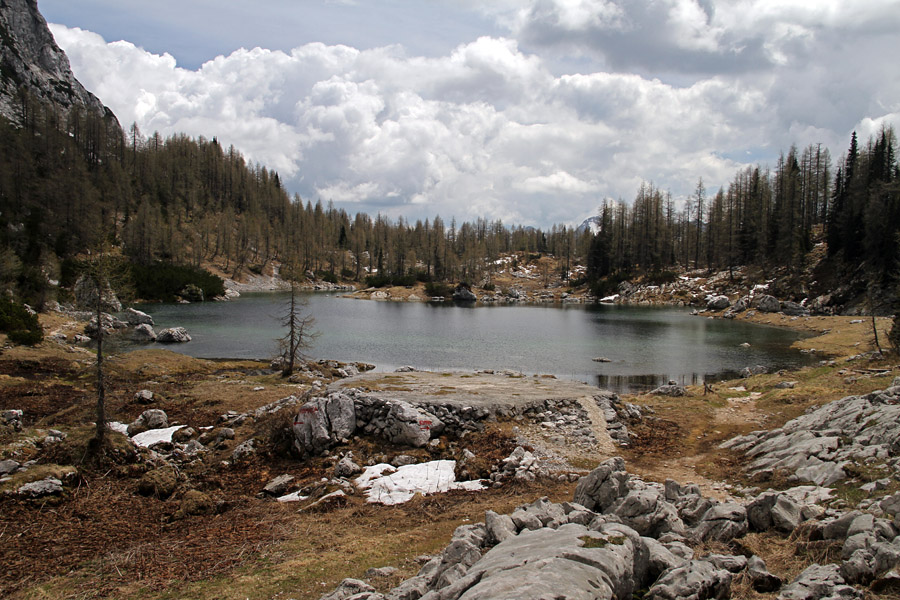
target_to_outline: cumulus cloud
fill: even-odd
[[[343,208],[415,219],[428,217],[489,218],[524,224],[576,223],[593,212],[604,197],[630,199],[644,179],[686,197],[701,176],[710,188],[728,182],[747,157],[774,156],[789,145],[822,142],[841,152],[851,129],[896,122],[900,82],[874,74],[885,66],[878,61],[850,66],[843,34],[868,34],[858,41],[874,57],[891,28],[878,23],[876,15],[889,12],[886,0],[851,15],[837,0],[818,11],[809,3],[744,0],[714,4],[706,0],[534,0],[527,6],[497,3],[493,17],[509,26],[511,37],[480,37],[441,56],[410,56],[401,45],[362,50],[346,46],[309,43],[290,50],[241,49],[209,61],[194,70],[180,68],[172,56],[153,54],[125,41],[108,43],[90,31],[56,25],[51,28],[81,81],[111,107],[126,127],[135,121],[144,133],[200,135],[234,145],[248,157],[280,172],[288,188],[306,199],[332,201]],[[538,50],[547,46],[571,52],[595,53],[603,62],[579,73],[560,73]],[[677,69],[691,76],[677,81],[653,69]],[[623,71],[630,64],[640,64],[647,72]]]

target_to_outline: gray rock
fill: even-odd
[[[169,425],[166,413],[160,409],[147,409],[134,421],[128,425],[127,432],[130,437],[148,430],[167,428]]]
[[[841,577],[838,564],[822,565],[814,564],[806,569],[792,582],[782,588],[778,596],[778,600],[808,600],[837,599],[859,599],[863,597],[861,592],[846,584],[845,580]]]
[[[630,598],[635,586],[633,567],[635,559],[635,544],[629,537],[589,531],[581,525],[567,524],[555,530],[546,528],[523,532],[496,546],[470,568],[465,578],[457,582],[457,588],[434,596],[435,598],[469,600],[496,600],[502,598],[533,600],[552,598],[574,599],[603,598]]]
[[[18,494],[35,498],[53,495],[57,495],[63,493],[63,486],[61,480],[51,477],[45,479],[25,484],[17,489]]]
[[[583,506],[588,510],[603,512],[618,499],[627,493],[627,473],[625,473],[625,461],[620,457],[615,457],[601,463],[585,477],[579,480],[574,496],[573,501]]]
[[[641,537],[641,541],[644,545],[648,561],[648,578],[655,581],[664,572],[684,565],[690,560],[675,554],[668,548],[657,540],[647,537]]]
[[[747,574],[753,587],[757,592],[764,593],[774,592],[780,588],[782,584],[781,578],[769,572],[765,563],[760,557],[753,555],[748,559],[747,566]]]
[[[490,510],[485,512],[485,524],[491,540],[494,544],[500,543],[517,534],[517,528],[512,518],[508,515],[502,515]]]
[[[131,336],[132,340],[139,342],[144,342],[149,343],[157,341],[158,337],[151,325],[145,324],[140,324],[133,328]]]
[[[9,459],[11,460],[4,460],[0,461],[0,476],[5,476],[14,473],[21,466],[19,462]]]
[[[722,295],[718,296],[715,296],[709,299],[707,303],[707,309],[715,311],[723,310],[729,307],[731,303],[727,296]]]
[[[374,567],[367,569],[366,574],[366,578],[382,578],[389,577],[393,575],[397,572],[397,568],[390,566],[386,566],[384,567]]]
[[[363,470],[360,466],[353,461],[352,457],[348,455],[340,459],[336,465],[334,471],[335,476],[341,478],[348,478],[359,473]]]
[[[754,375],[763,374],[768,373],[768,368],[763,365],[748,366],[741,370],[740,375],[743,378],[748,378]]]
[[[153,326],[154,322],[151,316],[143,312],[130,307],[125,310],[125,322],[133,326],[144,325]]]
[[[264,488],[263,492],[272,496],[279,496],[283,495],[287,492],[295,478],[289,474],[282,474],[269,481]]]
[[[794,381],[782,381],[775,385],[775,389],[794,389],[798,382]]]
[[[164,329],[158,333],[156,341],[159,343],[186,343],[191,341],[192,337],[188,334],[186,329],[182,327],[176,327],[172,328],[168,328]]]
[[[453,292],[452,297],[454,301],[463,302],[473,302],[477,301],[477,296],[467,287],[462,285],[458,285]]]
[[[770,295],[762,295],[757,302],[757,308],[760,312],[773,313],[781,311],[781,302],[772,296]]]
[[[667,502],[657,489],[650,488],[631,491],[609,508],[609,512],[620,517],[624,523],[636,530],[641,536],[658,537],[666,532],[685,533],[685,528],[674,506]]]
[[[418,600],[428,592],[429,581],[425,577],[417,576],[406,580],[389,592],[386,596],[387,600]]]
[[[345,578],[334,591],[329,594],[322,596],[319,600],[349,600],[350,598],[362,593],[375,593],[376,589],[361,580],[349,578]]]
[[[808,309],[801,305],[797,303],[789,301],[783,301],[782,304],[781,310],[785,315],[792,316],[808,316],[810,313]]]
[[[744,506],[733,502],[720,504],[709,509],[695,529],[695,536],[704,541],[721,541],[726,542],[746,534],[748,530],[747,513]]]
[[[253,455],[256,451],[255,442],[253,439],[249,439],[235,447],[232,453],[232,460],[241,460]]]
[[[144,389],[137,391],[134,395],[134,400],[139,403],[144,404],[148,404],[152,402],[154,398],[154,394],[151,390]]]
[[[664,573],[660,578],[648,591],[645,597],[648,600],[688,600],[723,599],[729,597],[732,578],[732,574],[727,570],[719,569],[709,561],[703,560],[692,560],[687,564]]]
[[[686,395],[686,387],[679,385],[664,385],[656,388],[650,392],[650,394],[657,395],[661,395],[673,397],[680,397]]]

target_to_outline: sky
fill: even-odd
[[[864,141],[885,125],[900,126],[900,0],[356,0],[39,0],[39,7],[78,79],[112,109],[126,129],[134,122],[145,135],[183,133],[234,145],[248,160],[279,172],[289,192],[347,210],[407,219],[501,220],[510,225],[580,224],[607,198],[631,200],[645,181],[682,200],[693,192],[700,177],[712,195],[746,165],[773,165],[793,145],[823,144],[838,162],[855,130]]]

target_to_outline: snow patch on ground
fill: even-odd
[[[108,428],[113,431],[120,433],[127,436],[127,425],[119,422],[108,422]]]
[[[480,481],[456,482],[454,472],[456,460],[439,460],[425,463],[396,467],[386,464],[380,464],[368,467],[355,481],[358,488],[365,491],[369,502],[390,505],[403,503],[409,500],[418,492],[424,495],[461,489],[466,490],[481,490],[486,488]]]
[[[173,434],[185,425],[178,425],[167,428],[150,430],[136,435],[131,438],[134,443],[141,447],[149,447],[158,442],[167,442],[171,443]]]
[[[292,493],[281,496],[277,498],[277,501],[282,503],[293,502],[299,502],[308,499],[308,496],[301,495],[300,490]]]

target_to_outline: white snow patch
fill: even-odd
[[[403,503],[411,499],[416,493],[429,494],[459,489],[468,490],[482,490],[486,487],[479,481],[456,482],[454,472],[456,460],[439,460],[424,463],[402,466],[397,468],[387,464],[378,464],[367,468],[355,481],[358,488],[365,491],[369,502],[390,505]]]
[[[132,441],[137,445],[143,447],[149,447],[158,442],[171,442],[173,434],[185,425],[178,425],[167,428],[150,430],[136,435],[132,437]]]
[[[107,424],[109,429],[115,432],[120,433],[127,436],[127,425],[119,422],[108,422]]]
[[[308,496],[301,495],[299,491],[295,491],[297,492],[290,493],[277,498],[277,501],[282,503],[293,502],[299,502],[308,499]]]
[[[602,303],[610,303],[615,302],[617,298],[618,300],[619,294],[615,294],[613,295],[607,296],[600,299],[601,304]]]

